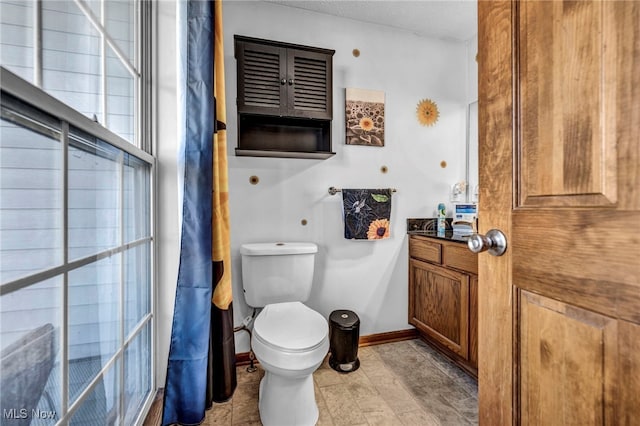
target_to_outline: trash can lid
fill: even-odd
[[[335,324],[341,328],[351,329],[360,324],[359,318],[355,312],[348,310],[336,310],[331,313],[329,318],[331,324]]]

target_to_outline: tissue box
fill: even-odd
[[[464,204],[455,204],[455,208],[452,223],[453,232],[456,234],[467,235],[477,232],[476,226],[477,214],[477,205],[472,203],[468,203]]]

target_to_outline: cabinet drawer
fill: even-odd
[[[451,245],[453,244],[443,246],[442,263],[446,266],[468,272],[477,275],[478,271],[478,267],[477,254],[471,252],[466,245]]]
[[[411,236],[409,242],[409,251],[410,257],[419,259],[439,264],[442,263],[442,245],[436,242],[414,236]]]

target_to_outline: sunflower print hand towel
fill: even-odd
[[[346,239],[372,240],[385,239],[390,237],[391,193],[391,189],[342,189],[344,224],[344,235]]]

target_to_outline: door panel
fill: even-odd
[[[622,425],[630,425],[637,424],[638,420],[638,407],[640,407],[640,357],[636,356],[629,356],[629,354],[636,354],[640,353],[640,326],[624,321],[620,321],[618,325],[618,335],[619,377],[624,384],[617,395],[615,410],[617,414],[616,422]]]
[[[616,138],[614,126],[606,126],[607,114],[615,117],[615,85],[610,84],[610,77],[615,71],[615,61],[610,58],[615,52],[615,27],[610,22],[612,13],[599,2],[526,1],[520,3],[518,18],[518,63],[520,99],[520,205],[560,206],[573,205],[610,205],[616,202]]]
[[[479,2],[479,93],[480,233],[496,228],[504,232],[509,243],[503,257],[479,255],[479,403],[481,424],[636,424],[640,413],[640,242],[636,228],[640,220],[640,24],[640,1],[503,1]]]
[[[519,327],[520,349],[519,369],[521,402],[520,415],[522,425],[584,425],[603,424],[606,406],[611,407],[610,395],[606,392],[611,386],[606,381],[615,376],[615,364],[607,360],[616,353],[608,345],[616,343],[616,320],[521,290],[518,316],[520,321]],[[607,371],[613,365],[614,371]]]

